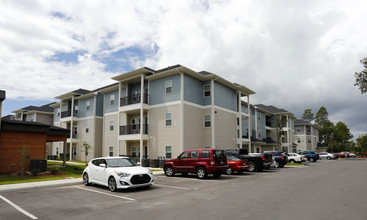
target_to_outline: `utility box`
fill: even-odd
[[[30,171],[37,169],[39,169],[39,172],[46,172],[47,168],[47,160],[43,159],[32,159],[30,162]]]

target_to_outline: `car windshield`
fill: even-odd
[[[134,161],[128,158],[116,158],[112,159],[106,159],[107,162],[109,167],[127,167],[138,166]]]

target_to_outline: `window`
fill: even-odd
[[[169,80],[165,82],[165,92],[166,94],[170,94],[172,91],[172,80]]]
[[[134,146],[132,146],[131,150],[132,148],[132,157],[136,157],[137,153],[136,151],[137,151],[136,147]]]
[[[311,143],[311,139],[309,137],[308,142],[309,143]]]
[[[261,130],[259,130],[259,139],[261,136]]]
[[[89,131],[89,126],[90,125],[86,124],[85,132],[88,133]]]
[[[261,119],[259,115],[258,120],[262,120]]]
[[[133,118],[131,119],[132,129],[136,129],[136,118]]]
[[[90,101],[87,101],[86,104],[86,109],[87,111],[90,110]]]
[[[166,117],[165,119],[166,123],[165,121],[166,126],[171,126],[172,124],[172,117],[171,113],[167,113],[165,117]]]
[[[300,132],[302,130],[299,128],[297,128],[297,132]]]
[[[195,158],[193,159],[198,158],[199,158],[199,151],[191,151],[190,154],[190,158]]]
[[[301,142],[300,138],[297,138],[297,142],[300,143],[301,143]]]
[[[113,155],[113,146],[110,146],[109,149],[109,156],[112,157]]]
[[[204,127],[209,128],[207,127],[211,127],[211,115],[205,115],[204,118]]]
[[[209,97],[210,97],[211,90],[210,92],[211,85],[209,84],[205,85],[203,87],[204,98]]]
[[[110,104],[111,106],[115,104],[115,95],[113,94],[111,95],[110,96]]]
[[[209,158],[210,154],[210,151],[205,151],[207,150],[201,152],[201,158]]]
[[[78,116],[78,105],[76,105],[75,108],[75,116]]]
[[[166,151],[166,157],[167,159],[171,159],[172,157],[172,148],[173,147],[169,146],[164,147],[167,149],[165,149]]]
[[[204,149],[211,149],[211,146],[204,146]]]
[[[59,153],[59,147],[56,147],[56,155],[60,154]]]
[[[184,159],[189,157],[188,156],[189,152],[185,151],[187,152],[184,152],[181,154],[180,159]]]
[[[112,119],[110,122],[110,129],[111,131],[114,130],[114,123]]]

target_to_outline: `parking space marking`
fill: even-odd
[[[79,187],[74,187],[77,188],[82,189],[84,190],[93,192],[101,194],[110,196],[123,199],[131,201],[135,201],[136,200],[131,198],[115,195],[111,194],[102,192],[95,190],[85,188],[81,187],[77,186]]]
[[[166,185],[156,184],[153,185],[158,186],[170,188],[172,188],[186,190],[192,190],[192,188],[179,187]],[[197,188],[193,189],[196,190],[197,190]]]
[[[0,195],[1,200],[2,199],[9,204],[22,213],[32,219],[38,219],[37,217],[31,214],[18,206],[9,200],[4,197]]]

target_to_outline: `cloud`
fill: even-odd
[[[359,1],[350,2],[345,0],[333,1],[293,1],[289,0],[271,1],[244,1],[240,0],[228,1],[111,1],[107,2],[94,0],[87,3],[83,1],[39,1],[35,2],[19,1],[0,2],[0,62],[1,88],[7,90],[7,97],[13,99],[48,99],[78,88],[93,89],[112,83],[111,77],[144,66],[157,69],[177,64],[181,64],[198,71],[205,70],[215,73],[231,81],[245,85],[257,93],[251,97],[252,102],[273,105],[286,109],[301,117],[304,109],[311,108],[316,112],[321,106],[326,106],[330,116],[335,122],[343,121],[356,133],[366,132],[367,119],[363,114],[366,108],[366,95],[362,95],[354,85],[354,72],[360,71],[364,67],[358,61],[366,56],[367,42],[366,17],[365,10],[367,2]]]

